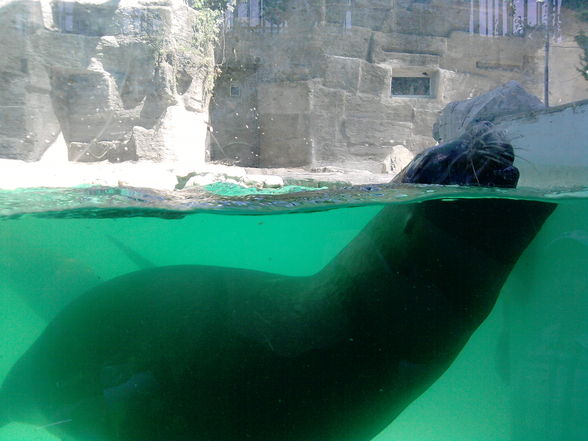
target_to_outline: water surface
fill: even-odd
[[[376,440],[452,440],[476,441],[495,440],[588,440],[588,236],[588,193],[580,189],[572,191],[501,190],[446,187],[393,187],[384,185],[275,194],[256,194],[234,197],[199,189],[166,193],[143,189],[90,187],[61,190],[40,189],[0,191],[0,380],[45,327],[47,320],[72,298],[95,284],[148,265],[204,264],[252,269],[291,275],[311,275],[323,268],[385,205],[416,204],[428,199],[487,198],[533,199],[558,203],[557,209],[520,260],[506,284],[491,315],[478,330],[452,366],[426,393],[408,407]],[[56,440],[42,428],[13,424],[0,429],[0,441]]]

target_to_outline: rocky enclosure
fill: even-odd
[[[502,35],[483,35],[471,2],[452,0],[374,0],[350,2],[346,0],[289,0],[265,18],[261,0],[234,0],[222,23],[219,44],[213,50],[212,27],[203,26],[206,10],[195,11],[182,0],[7,0],[0,7],[0,44],[4,56],[0,58],[0,158],[36,161],[54,157],[62,162],[137,161],[181,163],[183,168],[195,170],[209,160],[246,167],[303,167],[310,171],[363,170],[375,173],[396,173],[415,154],[436,142],[432,133],[433,125],[447,103],[469,99],[515,79],[534,96],[542,96],[542,33],[517,36],[505,21]],[[553,70],[559,76],[552,81],[553,104],[587,97],[585,85],[565,80],[566,68],[574,75],[577,56],[564,32],[565,53],[552,47]],[[563,14],[562,29],[576,29]],[[446,111],[439,122],[443,127],[452,117]]]
[[[11,2],[0,8],[0,43],[3,53],[0,63],[0,95],[2,111],[0,118],[0,157],[30,161],[38,161],[49,148],[66,150],[69,161],[93,161],[108,160],[112,162],[142,159],[161,161],[188,161],[196,165],[204,162],[207,114],[214,63],[212,48],[209,41],[199,41],[198,12],[188,6],[181,0],[129,0],[97,2],[46,1],[20,0]]]

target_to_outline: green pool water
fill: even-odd
[[[134,189],[77,189],[65,191],[36,190],[0,192],[0,381],[46,326],[47,319],[86,288],[147,265],[201,264],[251,269],[289,275],[311,275],[323,268],[385,205],[414,204],[433,198],[512,198],[545,200],[559,205],[513,270],[492,312],[445,374],[414,402],[374,440],[381,441],[438,440],[457,441],[522,440],[567,441],[588,439],[588,193],[579,190],[566,193],[459,189],[392,189],[384,187],[360,187],[346,190],[306,192],[289,195],[258,195],[227,197],[202,193],[173,196]],[[43,428],[12,423],[0,429],[0,441],[42,441],[57,440]]]

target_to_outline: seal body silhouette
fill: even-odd
[[[315,276],[294,277],[240,269],[194,265],[152,268],[124,275],[100,285],[75,300],[58,315],[10,371],[0,391],[0,424],[16,421],[45,426],[62,440],[97,441],[175,441],[198,440],[233,441],[368,441],[377,434],[446,370],[475,330],[490,312],[501,288],[517,260],[555,206],[545,202],[488,198],[484,199],[430,200],[422,203],[385,206],[340,254]],[[506,169],[506,163],[490,159],[496,168]]]

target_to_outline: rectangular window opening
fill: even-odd
[[[231,85],[230,88],[230,96],[233,97],[240,97],[241,95],[241,91],[239,86],[235,85]]]
[[[428,77],[393,77],[391,84],[391,92],[392,96],[401,96],[424,97],[431,97],[431,78],[427,76]]]

